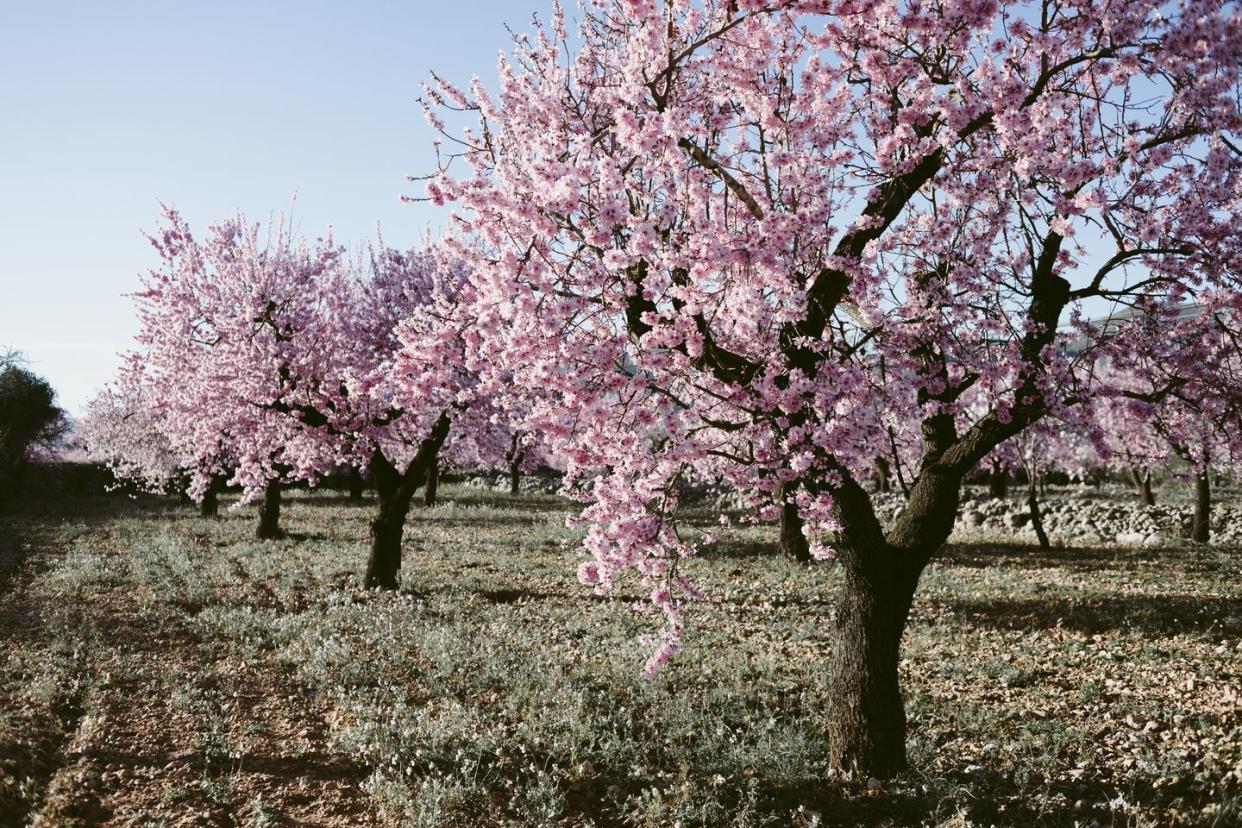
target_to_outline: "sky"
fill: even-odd
[[[443,223],[445,214],[429,206],[401,203],[400,196],[421,194],[407,176],[428,173],[434,167],[433,135],[416,104],[421,84],[431,70],[463,85],[474,73],[495,89],[497,54],[510,43],[506,25],[525,31],[533,11],[546,18],[551,0],[457,0],[453,2],[236,2],[73,2],[0,0],[0,350],[16,349],[57,389],[61,405],[74,415],[107,382],[137,329],[129,294],[157,259],[141,231],[155,227],[161,201],[176,206],[197,231],[240,210],[260,222],[288,208],[295,193],[297,229],[314,238],[331,226],[338,242],[372,239],[379,224],[389,245],[404,247]]]

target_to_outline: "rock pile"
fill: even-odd
[[[1043,525],[1052,543],[1081,546],[1110,545],[1160,547],[1183,543],[1190,532],[1193,511],[1188,503],[1144,507],[1136,501],[1094,499],[1089,497],[1060,494],[1039,504]],[[1036,539],[1025,497],[994,499],[986,496],[965,494],[960,508],[959,517],[952,540],[961,541],[1009,541],[1034,544]],[[1224,545],[1242,545],[1242,509],[1232,503],[1215,505],[1212,511],[1212,543]],[[891,524],[904,508],[904,500],[899,493],[873,496],[881,521]]]
[[[559,491],[561,486],[561,478],[555,477],[529,474],[521,476],[519,484],[520,491],[524,493],[538,492],[547,493],[555,493]],[[511,484],[509,476],[503,473],[493,475],[477,474],[463,480],[462,484],[468,487],[509,493]]]

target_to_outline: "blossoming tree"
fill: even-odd
[[[100,390],[88,403],[77,429],[89,459],[107,466],[117,480],[129,482],[143,492],[164,492],[182,488],[186,477],[186,470],[165,429],[160,412],[148,397],[141,380],[141,367],[135,364],[136,355],[130,354],[114,382]]]
[[[953,530],[962,478],[1002,442],[1085,398],[1080,362],[1057,357],[1057,328],[1069,320],[1098,347],[1117,335],[1084,323],[1083,303],[1107,301],[1173,306],[1197,291],[1235,291],[1242,270],[1238,93],[1242,21],[1222,0],[922,3],[915,0],[586,0],[576,37],[569,37],[560,11],[501,59],[497,93],[475,80],[466,91],[434,78],[426,93],[429,120],[451,140],[426,197],[454,205],[457,227],[479,241],[469,256],[479,287],[477,328],[492,363],[512,369],[514,388],[555,392],[555,402],[532,406],[529,428],[568,447],[571,469],[592,469],[582,580],[602,591],[630,570],[643,579],[667,622],[647,670],[656,670],[681,646],[683,599],[696,593],[684,560],[694,549],[677,531],[678,492],[688,475],[725,475],[740,491],[766,492],[771,508],[795,504],[813,553],[838,557],[844,582],[830,673],[829,757],[837,769],[884,776],[905,767],[905,716],[898,681],[899,646],[920,573]],[[920,441],[906,508],[893,525],[883,527],[862,484],[895,422]],[[973,387],[988,388],[989,406],[975,414],[962,400]],[[478,122],[449,135],[464,110]]]
[[[163,261],[138,296],[144,363],[176,444],[199,445],[225,433],[235,461],[230,480],[243,487],[243,500],[265,496],[260,531],[275,529],[280,482],[298,479],[315,481],[342,465],[368,467],[379,495],[365,585],[396,588],[403,528],[413,494],[431,479],[455,418],[473,441],[489,442],[482,434],[492,427],[487,405],[475,405],[474,375],[466,370],[457,307],[465,283],[462,265],[442,251],[433,249],[403,253],[378,245],[365,257],[351,258],[328,238],[310,244],[294,237],[283,222],[267,231],[238,217],[213,225],[200,243],[177,211],[166,210],[162,228],[151,238]]]
[[[1179,318],[1184,308],[1148,309],[1124,327],[1134,337],[1132,347],[1121,348],[1116,341],[1106,348],[1094,374],[1098,392],[1093,395],[1093,440],[1101,456],[1144,468],[1173,460],[1188,470],[1194,486],[1194,509],[1190,537],[1201,544],[1210,541],[1211,505],[1211,472],[1235,468],[1242,457],[1242,294],[1211,292],[1202,294],[1189,319]],[[1147,478],[1135,475],[1144,502],[1154,502]]]

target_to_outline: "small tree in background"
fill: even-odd
[[[243,488],[242,501],[263,497],[269,519],[282,481],[298,479],[314,482],[343,464],[367,469],[378,493],[365,585],[396,588],[404,525],[414,492],[432,479],[442,454],[453,452],[452,430],[474,442],[500,442],[486,436],[494,420],[467,365],[469,319],[457,310],[466,289],[465,272],[458,260],[436,249],[395,252],[379,242],[364,258],[352,259],[328,238],[309,243],[295,238],[283,222],[265,231],[240,216],[212,225],[200,242],[177,211],[169,209],[152,241],[163,262],[138,296],[141,354],[156,408],[164,412],[174,446],[210,449],[223,434],[233,463],[229,479]]]
[[[1190,320],[1179,320],[1180,309],[1152,310],[1135,318],[1128,326],[1135,338],[1131,348],[1110,347],[1096,370],[1101,392],[1095,396],[1095,442],[1102,455],[1122,458],[1123,463],[1144,469],[1172,461],[1182,466],[1174,472],[1188,473],[1193,483],[1193,514],[1190,538],[1203,544],[1211,540],[1211,471],[1235,468],[1242,457],[1242,346],[1237,327],[1242,317],[1242,295],[1207,296],[1208,301],[1194,310]],[[1169,359],[1169,341],[1184,353],[1180,359]],[[1143,497],[1143,477],[1136,476]]]
[[[115,381],[102,389],[87,404],[77,431],[90,460],[106,465],[117,481],[131,484],[140,491],[164,494],[171,492],[184,493],[188,478],[186,462],[177,452],[169,437],[163,414],[148,397],[149,389],[143,387],[141,367],[135,364],[136,356],[131,354]]]
[[[15,496],[20,494],[20,474],[29,452],[39,446],[50,446],[64,435],[69,424],[64,412],[56,405],[56,394],[48,382],[28,369],[20,355],[11,352],[0,356],[0,504],[7,495]]]

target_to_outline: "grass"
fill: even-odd
[[[569,505],[549,495],[509,496],[445,486],[440,506],[411,513],[400,592],[380,595],[357,588],[366,550],[367,509],[321,495],[291,497],[283,517],[290,539],[264,543],[251,540],[254,514],[246,508],[209,521],[162,502],[83,501],[20,520],[46,563],[25,567],[6,598],[32,617],[29,634],[7,640],[0,703],[0,814],[89,814],[137,824],[174,824],[191,812],[220,824],[559,825],[1231,825],[1242,821],[1242,580],[1237,549],[1039,549],[1006,545],[952,547],[925,573],[907,636],[902,670],[909,714],[912,772],[882,785],[828,781],[821,718],[838,572],[830,565],[801,568],[776,556],[770,527],[733,527],[693,568],[709,599],[690,608],[687,651],[654,681],[638,677],[655,620],[634,607],[638,590],[594,598],[574,580],[576,536],[563,525]],[[12,768],[30,761],[16,709],[43,721],[37,772],[24,782]]]

